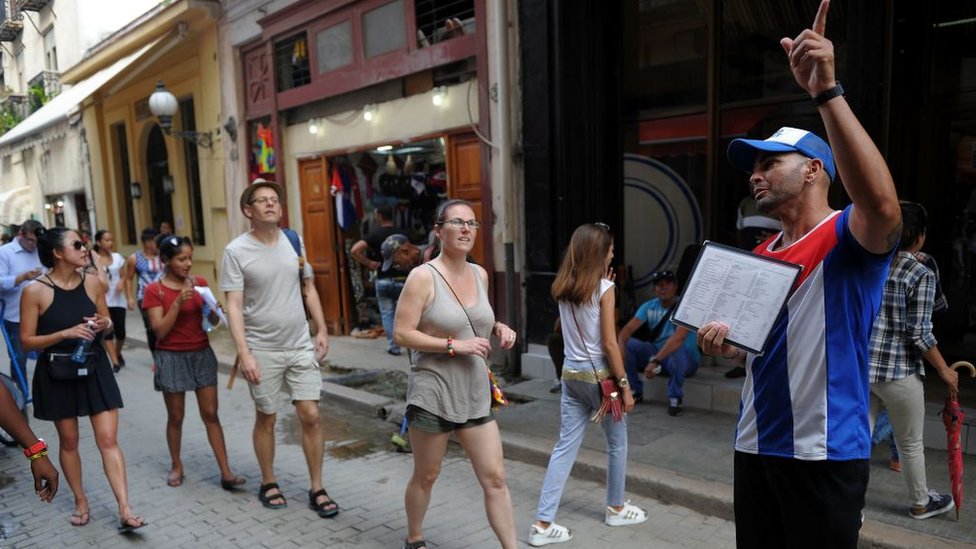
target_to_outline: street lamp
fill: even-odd
[[[178,109],[178,102],[175,96],[165,88],[163,81],[159,80],[154,91],[149,98],[148,102],[150,111],[157,119],[160,127],[165,134],[189,140],[201,147],[212,148],[212,138],[210,132],[185,131],[181,130],[172,130],[172,119]]]

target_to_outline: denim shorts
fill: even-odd
[[[471,419],[461,423],[452,422],[415,405],[407,405],[406,414],[409,428],[432,433],[449,433],[455,430],[479,426],[494,421],[493,413],[489,411],[489,415],[479,418]]]

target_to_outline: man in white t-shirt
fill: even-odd
[[[303,433],[303,448],[310,474],[309,504],[323,519],[338,515],[339,508],[322,486],[324,444],[318,406],[322,382],[317,363],[328,352],[328,336],[321,305],[313,280],[313,270],[304,260],[304,247],[299,255],[278,225],[282,215],[282,189],[278,184],[258,178],[244,190],[240,202],[242,213],[251,220],[252,230],[234,239],[226,248],[222,263],[221,289],[227,293],[229,328],[236,347],[240,372],[247,381],[256,409],[253,441],[262,476],[259,499],[266,508],[275,509],[285,507],[287,502],[274,473],[276,405],[282,389],[286,389],[296,410]],[[314,340],[309,336],[309,325],[303,310],[303,287],[309,313],[317,328]]]

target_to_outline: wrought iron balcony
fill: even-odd
[[[53,97],[59,94],[61,90],[59,72],[55,71],[43,70],[28,81],[28,87],[33,88],[39,85],[43,90],[46,96]]]
[[[16,6],[11,4],[13,0],[0,0],[0,42],[7,42],[14,41],[22,31],[23,27],[22,15],[16,10]]]
[[[33,11],[38,12],[50,4],[50,0],[16,0],[20,11]]]

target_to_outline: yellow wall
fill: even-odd
[[[136,104],[147,99],[159,79],[179,99],[193,97],[197,131],[210,131],[213,138],[213,148],[198,147],[198,154],[204,229],[207,244],[195,246],[193,271],[216,285],[221,256],[228,241],[226,202],[223,191],[224,171],[223,147],[217,129],[221,124],[216,26],[212,26],[186,38],[187,43],[180,45],[157,59],[147,52],[148,60],[143,67],[137,62],[116,79],[123,85],[109,83],[85,106],[83,119],[91,149],[93,175],[99,227],[108,227],[115,233],[118,250],[126,256],[139,248],[138,236],[142,228],[151,224],[146,149],[150,131],[156,122],[152,116],[137,120]],[[173,136],[165,136],[170,174],[176,188],[172,196],[175,232],[190,236],[192,222],[183,141]],[[126,131],[130,178],[141,183],[143,197],[133,201],[136,238],[135,246],[126,242],[124,193],[117,192],[122,184],[112,126],[124,122]],[[179,112],[174,118],[174,129],[178,129]]]

